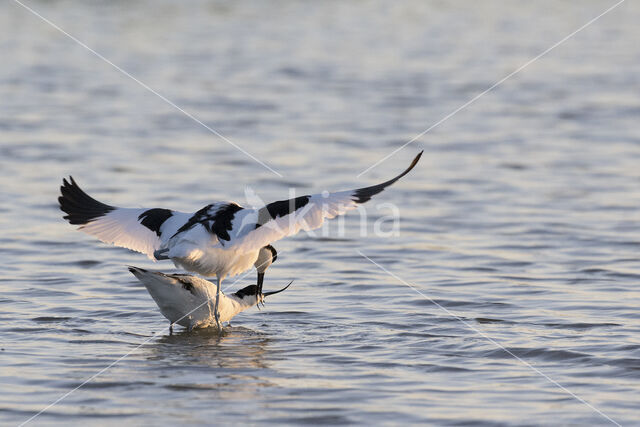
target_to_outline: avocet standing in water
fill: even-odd
[[[292,283],[279,290],[271,292],[266,292],[259,297],[257,285],[251,285],[227,296],[221,292],[219,297],[218,320],[214,314],[213,302],[217,291],[213,283],[195,276],[183,274],[167,274],[149,271],[141,268],[130,266],[129,271],[139,280],[143,283],[163,314],[170,322],[170,332],[172,332],[172,326],[176,323],[189,329],[210,326],[218,322],[227,322],[241,312],[259,303],[263,298],[286,290]]]
[[[64,178],[59,199],[60,208],[67,214],[64,218],[84,232],[94,236],[102,241],[143,253],[155,260],[171,259],[175,265],[204,276],[216,276],[216,299],[214,314],[219,328],[219,300],[221,284],[225,277],[238,275],[255,265],[258,272],[257,291],[260,296],[265,271],[278,256],[271,243],[304,230],[318,229],[326,218],[330,219],[342,214],[369,200],[412,170],[421,158],[421,151],[405,171],[393,178],[380,184],[353,190],[302,196],[292,199],[273,202],[257,209],[243,207],[234,202],[218,202],[208,205],[194,213],[184,213],[162,208],[142,209],[114,207],[100,202],[87,195],[76,183],[72,177],[68,181]]]

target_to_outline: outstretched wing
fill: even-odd
[[[230,242],[224,246],[228,249],[232,248],[240,252],[248,252],[257,250],[277,240],[297,233],[301,230],[311,230],[321,227],[325,219],[331,219],[348,211],[369,200],[375,195],[381,192],[411,171],[418,162],[422,154],[421,151],[413,160],[409,167],[399,175],[378,185],[352,190],[303,196],[292,199],[273,202],[259,209],[244,209],[236,213],[233,219]]]
[[[71,176],[68,182],[65,178],[61,187],[61,195],[58,199],[61,210],[68,214],[63,217],[72,225],[79,225],[78,229],[97,238],[103,242],[112,244],[146,254],[149,258],[154,259],[153,254],[155,250],[159,249],[163,241],[172,235],[188,220],[191,215],[171,210],[158,208],[150,209],[120,208],[104,204],[92,198],[79,187]]]

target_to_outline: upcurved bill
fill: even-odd
[[[287,289],[293,282],[293,279],[290,283],[283,288],[279,290],[270,292],[267,292],[263,293],[264,297],[279,293]]]

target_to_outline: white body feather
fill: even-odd
[[[130,271],[142,282],[158,306],[161,312],[169,321],[191,329],[216,325],[214,314],[214,307],[216,295],[216,285],[199,277],[188,275],[169,275],[131,267]],[[239,298],[234,294],[227,296],[221,292],[219,306],[220,322],[227,322],[241,312],[257,304],[256,295]]]

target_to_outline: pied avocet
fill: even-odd
[[[214,284],[204,279],[194,276],[185,274],[167,274],[151,271],[136,267],[130,266],[129,270],[139,281],[143,283],[163,314],[170,322],[170,332],[172,332],[172,326],[176,323],[189,329],[211,326],[220,323],[229,321],[236,315],[260,302],[263,298],[286,290],[292,283],[277,291],[267,292],[258,296],[258,290],[256,285],[250,285],[228,296],[221,292],[220,294],[218,310],[219,316],[217,322],[214,313],[214,302],[217,290]]]
[[[59,202],[61,210],[68,214],[64,217],[70,224],[79,225],[80,230],[96,237],[102,241],[147,254],[153,260],[171,259],[175,265],[205,276],[216,276],[217,296],[220,292],[221,283],[225,277],[240,274],[255,265],[258,272],[257,292],[261,294],[264,272],[277,257],[276,251],[270,244],[284,237],[295,234],[301,230],[311,230],[321,227],[325,218],[331,219],[346,212],[367,201],[404,176],[415,167],[421,156],[421,151],[413,160],[407,169],[397,176],[380,184],[353,190],[302,196],[270,203],[261,208],[245,208],[234,202],[218,202],[210,204],[194,213],[186,213],[160,208],[144,209],[114,207],[100,202],[87,195],[72,178],[63,180]],[[213,315],[217,315],[219,302],[217,297]]]

